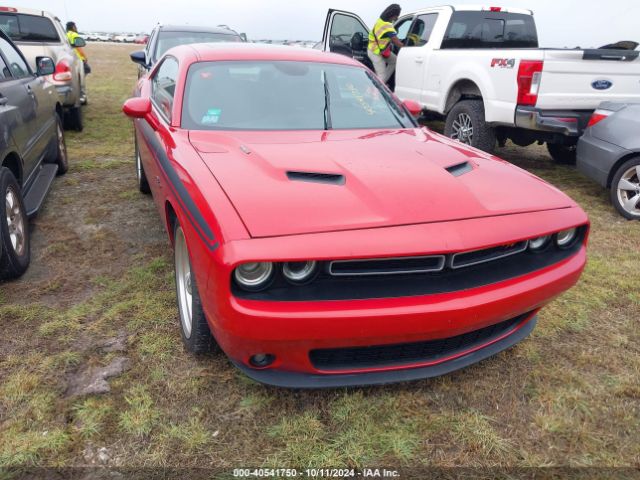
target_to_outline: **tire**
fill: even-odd
[[[490,153],[495,149],[496,139],[496,134],[494,129],[486,123],[484,107],[482,100],[463,100],[454,105],[447,115],[444,132],[446,136],[484,151]]]
[[[0,206],[0,279],[11,279],[19,277],[27,271],[30,261],[30,244],[29,227],[21,191],[17,181],[11,171],[5,167],[0,167],[0,191],[2,195]]]
[[[615,173],[611,184],[610,191],[611,201],[618,212],[627,219],[632,220],[640,220],[640,157],[634,157],[622,164]]]
[[[576,165],[577,149],[577,145],[571,145],[573,146],[558,144],[552,144],[548,143],[547,146],[548,151],[551,156],[557,164],[566,165]]]
[[[73,130],[78,132],[82,132],[84,127],[83,122],[82,106],[77,106],[69,109],[65,114],[65,127],[70,130]]]
[[[135,141],[135,152],[136,174],[138,186],[140,192],[147,195],[151,193],[150,187],[141,160],[137,139]]]
[[[57,175],[64,175],[68,170],[68,159],[66,143],[65,141],[62,120],[57,114],[56,116],[56,138],[54,144],[54,149],[50,157],[47,161],[47,163],[56,163],[58,167]]]
[[[180,330],[183,343],[188,351],[194,354],[204,354],[210,352],[213,348],[215,343],[203,311],[196,281],[191,266],[191,262],[183,230],[176,219],[174,230],[174,261],[177,299],[179,315]]]

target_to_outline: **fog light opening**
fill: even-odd
[[[252,367],[257,368],[266,368],[270,366],[274,363],[275,359],[275,355],[269,354],[255,354],[250,358],[249,362]]]

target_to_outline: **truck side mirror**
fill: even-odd
[[[140,65],[144,67],[148,66],[146,62],[146,55],[144,51],[140,50],[141,51],[136,51],[130,54],[130,57],[133,62]]]
[[[86,42],[83,38],[79,37],[76,37],[72,46],[74,47],[72,48],[81,48],[86,46]]]

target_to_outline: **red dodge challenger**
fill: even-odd
[[[570,198],[540,179],[500,159],[452,141],[419,126],[413,117],[421,109],[413,102],[401,103],[370,71],[352,59],[343,56],[287,47],[218,44],[182,46],[169,51],[137,86],[135,97],[125,103],[123,112],[134,119],[139,190],[152,194],[174,249],[178,306],[182,339],[190,352],[201,353],[217,343],[239,369],[255,380],[271,385],[304,388],[378,384],[442,375],[480,361],[516,344],[533,330],[539,309],[576,283],[585,265],[589,218]]]

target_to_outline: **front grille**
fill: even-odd
[[[333,276],[358,276],[381,275],[436,272],[444,269],[446,258],[443,254],[434,256],[414,257],[363,260],[334,261],[329,264],[329,274]]]
[[[518,325],[531,314],[527,313],[518,317],[474,331],[453,337],[422,342],[375,346],[312,350],[309,354],[312,365],[319,370],[353,370],[417,364],[437,361],[487,343],[507,333],[514,331]]]
[[[528,241],[523,241],[512,244],[500,246],[488,249],[462,253],[453,255],[451,266],[453,269],[457,269],[492,261],[522,252],[526,250],[528,245]]]

